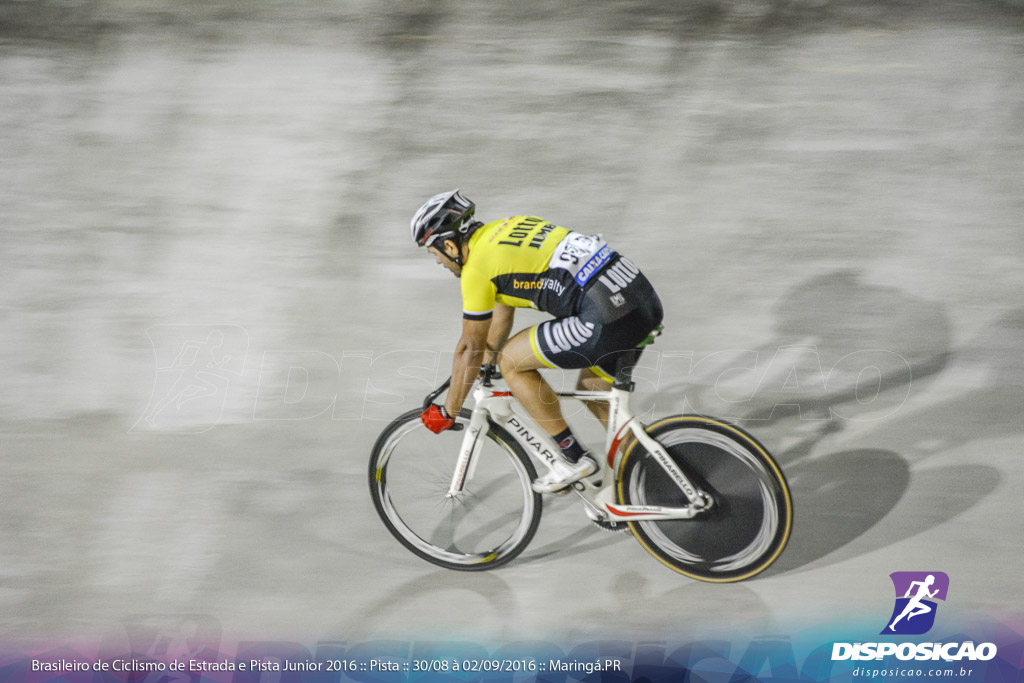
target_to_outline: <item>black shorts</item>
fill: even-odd
[[[578,313],[573,316],[546,321],[535,326],[530,331],[531,344],[535,356],[547,367],[566,369],[590,368],[607,381],[613,381],[619,356],[624,352],[634,349],[649,336],[662,321],[663,313],[661,302],[650,283],[628,259],[618,258],[600,271],[585,294]]]

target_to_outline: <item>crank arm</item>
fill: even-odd
[[[577,496],[583,504],[586,515],[591,519],[597,521],[607,521],[609,517],[608,513],[603,510],[601,506],[591,501],[590,499],[574,486],[569,487]]]

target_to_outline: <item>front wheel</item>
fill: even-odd
[[[537,530],[542,510],[542,499],[529,486],[537,474],[532,462],[516,441],[500,426],[489,422],[482,446],[461,493],[453,497],[447,495],[465,431],[448,431],[433,435],[420,421],[422,410],[416,409],[399,416],[382,433],[373,447],[369,465],[369,484],[374,506],[387,528],[406,548],[427,561],[446,568],[469,571],[491,569],[511,561],[526,548]],[[462,410],[457,421],[466,424],[471,412]]]
[[[791,497],[785,477],[767,450],[750,435],[736,426],[712,418],[688,415],[667,418],[650,426],[646,432],[658,441],[695,486],[709,494],[713,502],[711,508],[688,520],[629,522],[635,537],[651,554],[668,567],[691,578],[713,582],[734,582],[749,578],[768,568],[782,552],[790,536],[793,513]],[[680,488],[638,442],[634,442],[622,458],[618,474],[618,497],[622,504],[679,507],[689,504]]]

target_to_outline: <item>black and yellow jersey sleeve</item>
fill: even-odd
[[[611,260],[614,253],[600,237],[581,234],[534,217],[517,216],[487,224],[476,231],[469,241],[469,255],[462,269],[461,280],[464,317],[471,319],[488,319],[496,302],[516,307],[532,307],[560,318],[577,312],[586,285],[591,276]]]

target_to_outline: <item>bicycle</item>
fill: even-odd
[[[622,356],[610,390],[558,392],[558,397],[607,402],[610,406],[604,453],[599,471],[561,491],[578,497],[588,518],[603,529],[630,532],[662,565],[694,579],[713,582],[732,582],[748,579],[769,567],[782,553],[792,530],[793,508],[787,480],[770,454],[756,439],[738,426],[704,415],[675,415],[644,426],[631,412],[632,371],[640,354],[640,348]],[[550,437],[531,423],[510,392],[493,390],[494,366],[484,366],[473,388],[474,409],[462,408],[453,429],[436,436],[424,428],[419,416],[448,386],[451,378],[427,396],[422,407],[400,415],[385,428],[374,445],[369,465],[369,486],[376,511],[393,536],[412,552],[435,565],[462,571],[490,570],[512,561],[529,545],[539,525],[543,498],[530,487],[537,475],[534,460],[550,467],[560,451]],[[634,440],[621,452],[620,445],[629,434]]]

